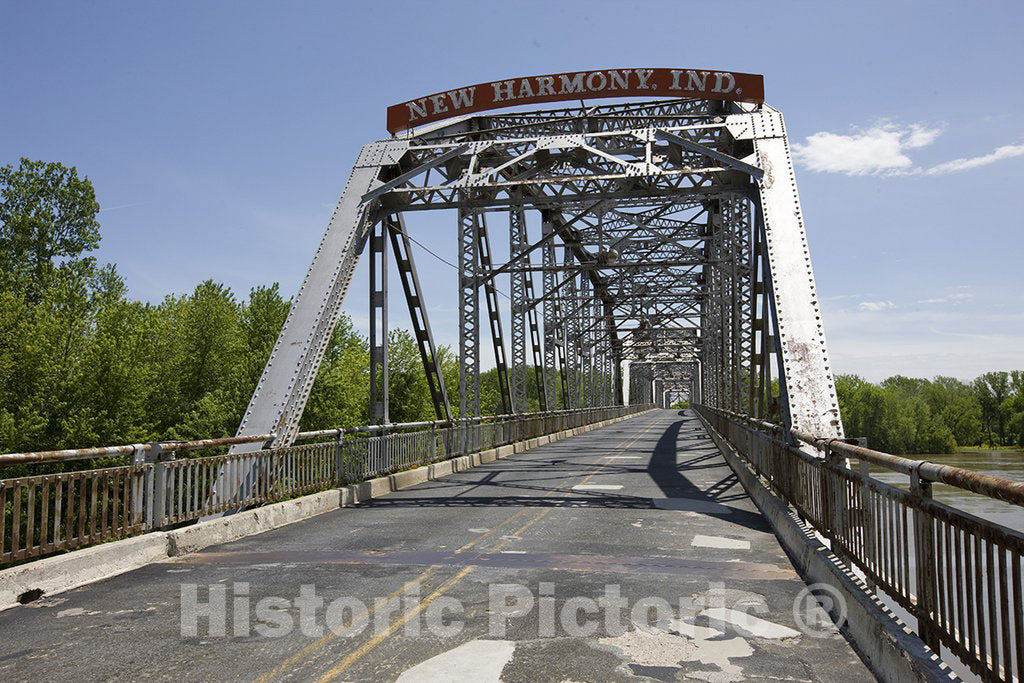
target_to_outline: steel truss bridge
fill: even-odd
[[[873,674],[887,680],[950,678],[940,654],[983,680],[1018,681],[1024,672],[1024,534],[932,499],[934,482],[986,497],[993,505],[1024,505],[1024,484],[970,471],[887,455],[845,442],[783,116],[761,100],[761,78],[743,74],[639,69],[532,77],[440,93],[389,109],[394,137],[363,146],[239,427],[231,438],[0,455],[0,466],[118,456],[130,462],[110,467],[0,479],[0,566],[161,529],[187,549],[200,547],[186,524],[315,492],[335,495],[334,507],[381,486],[393,491],[638,416],[639,427],[609,456],[596,435],[571,458],[558,455],[567,481],[535,498],[522,499],[517,492],[543,490],[544,483],[517,480],[491,500],[472,497],[485,480],[449,484],[460,493],[423,493],[417,505],[467,505],[467,515],[507,505],[543,508],[525,528],[558,507],[542,497],[579,490],[610,457],[650,461],[643,469],[618,473],[658,481],[667,498],[627,494],[598,505],[644,510],[693,502],[718,513],[671,517],[675,536],[693,535],[690,524],[737,533],[719,515],[741,511],[718,503],[725,476],[738,480],[753,501],[742,514],[766,517],[800,572],[834,581],[858,610],[846,632]],[[299,433],[300,419],[360,258],[369,260],[371,425]],[[437,209],[453,214],[452,237],[458,246],[456,289],[459,307],[458,398],[447,392],[406,218]],[[395,267],[430,391],[436,421],[394,425],[389,417],[389,281]],[[495,361],[502,415],[481,416],[481,358],[488,347]],[[805,668],[847,661],[837,630],[833,639],[792,651]],[[717,457],[722,475],[682,477],[675,449],[685,440],[701,461]],[[637,101],[495,112],[513,104],[544,104],[573,98],[628,94]],[[327,640],[321,639],[258,677],[265,681],[317,662],[298,662]],[[39,597],[16,567],[0,572],[0,609],[12,580],[30,601]],[[0,658],[50,674],[46,657],[21,658],[24,649]],[[880,601],[914,619],[915,637],[883,610]],[[433,544],[438,525],[417,516],[420,537]],[[352,654],[320,678],[331,681],[353,667]],[[868,466],[905,476],[902,486],[881,481]],[[651,412],[688,399],[696,413]],[[187,451],[228,447],[221,455],[181,458]],[[637,440],[655,428],[663,431],[656,447]],[[725,573],[748,566],[738,559],[713,565]],[[473,569],[469,565],[436,590],[440,592]],[[377,508],[365,513],[387,522],[389,513]],[[150,643],[168,642],[155,625]],[[407,130],[414,115],[424,124]],[[377,637],[355,652],[378,646]],[[497,296],[509,291],[507,309]],[[636,542],[627,532],[619,546]]]
[[[481,345],[492,345],[504,414],[527,410],[527,373],[535,373],[541,410],[652,402],[666,404],[681,398],[758,417],[779,416],[790,426],[829,438],[843,434],[783,117],[772,107],[707,99],[675,99],[471,116],[429,125],[407,135],[368,144],[362,149],[243,420],[239,436],[274,432],[274,445],[290,444],[359,258],[370,260],[372,417],[387,423],[388,259],[395,259],[438,420],[453,417],[452,399],[446,393],[405,220],[413,211],[457,210],[459,333],[459,417],[480,415]],[[511,316],[504,318],[495,283],[508,278]],[[508,238],[510,258],[504,264],[493,259],[492,243]],[[540,213],[541,234],[528,234],[526,212]]]

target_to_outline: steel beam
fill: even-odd
[[[373,225],[370,237],[369,290],[369,313],[370,317],[369,336],[370,376],[369,398],[370,402],[370,419],[372,424],[389,424],[389,414],[388,311],[388,226],[386,220]]]
[[[836,390],[827,348],[821,313],[783,117],[780,112],[767,106],[755,111],[739,106],[726,120],[727,127],[737,140],[751,140],[760,167],[764,169],[764,176],[758,185],[758,197],[770,272],[771,300],[778,325],[778,338],[783,370],[782,379],[787,426],[824,438],[841,438],[843,433]]]
[[[407,303],[415,337],[423,366],[436,418],[440,421],[448,421],[453,418],[440,358],[437,352],[408,235],[400,213],[387,219],[395,261]]]

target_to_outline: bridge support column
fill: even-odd
[[[528,263],[523,262],[521,252],[527,245],[525,219],[521,205],[516,205],[509,208],[509,263],[515,266],[510,274],[511,322],[510,348],[511,352],[511,364],[509,370],[509,384],[514,413],[526,412],[527,397],[526,336],[526,279],[533,276],[527,272]]]
[[[479,218],[477,209],[459,208],[459,317],[460,339],[459,356],[460,418],[480,416],[480,403],[479,380],[480,369],[479,348],[479,301],[478,288],[479,267],[477,226]]]
[[[559,406],[556,387],[556,383],[562,383],[562,406],[566,406],[564,382],[559,382],[560,376],[564,376],[564,362],[560,367],[558,363],[559,350],[563,348],[564,338],[560,333],[561,328],[560,321],[558,285],[556,275],[557,261],[553,236],[553,227],[549,214],[545,212],[542,216],[542,238],[548,238],[542,248],[542,290],[544,299],[542,305],[544,333],[544,346],[543,350],[544,376],[543,393],[548,406],[553,410]]]
[[[372,227],[370,238],[369,289],[369,312],[370,318],[369,341],[370,363],[370,418],[372,423],[385,424],[389,423],[389,373],[387,348],[388,340],[388,227],[385,221],[380,221]]]

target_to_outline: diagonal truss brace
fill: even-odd
[[[383,168],[395,165],[408,149],[409,143],[399,139],[366,144],[361,151],[302,284],[295,298],[237,432],[239,436],[274,433],[269,447],[290,446],[298,432],[300,420],[319,367],[341,313],[341,307],[367,236],[370,210],[361,197],[380,183]],[[224,491],[233,478],[223,467],[214,485],[212,495],[220,495],[222,500],[235,499],[236,495],[246,496],[266,473],[255,467],[241,478],[240,491]],[[230,452],[234,454],[259,450],[262,444],[240,444],[232,447]]]
[[[411,249],[410,241],[401,214],[387,218],[387,223],[395,259],[413,327],[414,334],[420,354],[436,417],[441,421],[447,421],[452,419],[451,409],[442,370],[440,359],[437,353]]]
[[[843,431],[835,385],[827,349],[821,313],[783,117],[777,110],[766,105],[757,111],[738,105],[726,119],[727,128],[737,140],[751,140],[764,175],[758,183],[758,213],[763,224],[764,247],[767,251],[770,298],[778,328],[778,351],[782,362],[781,383],[788,426],[824,438],[843,438]]]
[[[763,170],[755,166],[746,163],[732,156],[686,139],[678,135],[658,129],[655,133],[656,138],[678,146],[686,150],[706,156],[719,162],[723,167],[743,172],[750,175],[756,180],[761,180],[764,174]]]

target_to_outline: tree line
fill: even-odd
[[[169,295],[157,304],[134,301],[115,265],[100,264],[90,253],[100,244],[99,207],[92,184],[72,167],[23,159],[19,166],[0,166],[0,453],[234,435],[290,307],[276,284],[254,288],[243,299],[222,284],[207,279],[184,295]],[[303,430],[368,424],[369,420],[369,350],[367,338],[354,329],[350,316],[343,315],[330,341],[300,424]],[[415,340],[407,330],[392,330],[388,338],[391,422],[406,422],[436,419]],[[454,415],[458,416],[458,365],[453,349],[441,345],[438,352]],[[484,414],[502,413],[496,371],[481,374],[481,409]],[[538,410],[533,374],[528,375],[531,410]]]
[[[276,284],[254,288],[243,299],[223,285],[208,279],[184,295],[170,295],[157,304],[134,301],[115,265],[101,264],[90,254],[100,243],[99,207],[92,184],[71,166],[22,159],[18,166],[0,166],[0,453],[231,435],[236,430],[290,307]],[[846,434],[867,437],[872,448],[898,453],[946,452],[965,445],[1024,445],[1024,372],[989,372],[969,384],[941,376],[933,380],[893,377],[876,386],[853,375],[836,378]],[[354,329],[351,319],[343,315],[328,347],[302,419],[302,430],[359,425],[369,422],[369,352],[367,339]],[[390,416],[393,423],[435,419],[415,339],[404,329],[389,333]],[[453,411],[458,413],[458,364],[453,349],[442,346],[438,350]],[[481,374],[481,407],[484,414],[502,413],[495,370]],[[539,410],[535,374],[527,372],[529,410]]]
[[[853,374],[837,376],[837,390],[845,432],[848,436],[867,437],[870,448],[896,454],[951,453],[958,447],[984,446],[1024,448],[1024,371],[988,371],[970,382],[940,376],[930,380],[896,375],[874,385]]]

